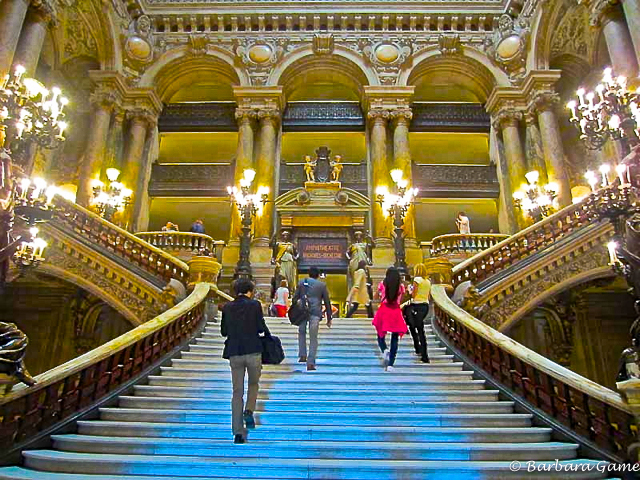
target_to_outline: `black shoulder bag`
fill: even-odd
[[[288,313],[289,320],[292,325],[298,326],[310,319],[310,306],[308,296],[308,282],[305,280],[301,289],[300,295],[296,295],[297,299],[291,306]]]

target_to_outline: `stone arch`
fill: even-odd
[[[189,47],[180,47],[163,54],[145,73],[138,84],[142,87],[155,87],[158,94],[163,101],[167,101],[180,89],[203,80],[218,79],[222,83],[234,85],[250,85],[250,82],[244,71],[240,70],[233,66],[233,57],[227,52],[217,49],[203,56],[192,56]]]
[[[379,85],[377,77],[373,71],[362,68],[362,58],[346,48],[336,46],[332,55],[316,55],[311,47],[302,48],[285,57],[273,70],[268,81],[268,85],[280,85],[284,87],[285,98],[301,86],[317,79],[332,81],[346,86],[358,94],[359,99],[363,99],[364,85]]]
[[[481,51],[465,46],[463,55],[457,55],[445,56],[441,55],[437,47],[431,47],[423,51],[413,59],[412,67],[403,72],[399,80],[399,85],[416,85],[440,76],[446,76],[449,82],[458,84],[470,91],[482,102],[486,101],[495,86],[506,86],[510,85],[508,77],[504,72],[494,65],[490,61]]]
[[[88,292],[101,300],[119,313],[135,327],[141,325],[143,322],[135,313],[126,306],[118,296],[109,295],[106,290],[91,282],[81,275],[77,275],[69,271],[52,264],[45,262],[38,267],[38,272],[59,279],[63,280],[76,286]]]

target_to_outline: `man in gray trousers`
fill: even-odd
[[[317,353],[319,324],[322,318],[322,303],[324,302],[327,318],[327,325],[330,329],[332,322],[332,310],[328,291],[325,283],[318,280],[321,271],[316,267],[309,268],[309,278],[301,280],[297,286],[292,303],[296,303],[300,295],[306,292],[309,300],[310,312],[310,318],[299,326],[298,338],[299,350],[299,363],[307,363],[307,371],[312,371],[316,370],[316,357]],[[309,352],[307,356],[306,338],[307,322],[309,325],[309,332],[310,336],[309,345]]]

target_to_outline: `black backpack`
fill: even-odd
[[[288,316],[291,324],[297,326],[309,320],[310,316],[310,306],[308,296],[308,282],[305,280],[301,289],[300,293],[289,309]]]
[[[262,364],[276,365],[281,363],[285,359],[285,354],[280,340],[277,336],[267,335],[261,338],[263,348],[262,353]]]

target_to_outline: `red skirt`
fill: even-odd
[[[392,307],[385,302],[383,302],[377,311],[372,322],[379,337],[383,337],[388,333],[397,333],[403,336],[407,331],[407,326],[402,314],[400,307],[396,305]]]
[[[277,317],[286,317],[287,315],[287,311],[288,309],[286,305],[274,305],[275,308],[277,313]]]

